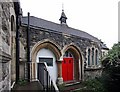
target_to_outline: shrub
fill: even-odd
[[[117,90],[120,90],[120,81],[119,83],[120,79],[120,42],[116,44],[115,43],[111,50],[109,50],[108,54],[104,60],[102,60],[102,64],[104,68],[103,71],[102,76],[103,80],[103,84],[107,92],[120,92]]]
[[[99,78],[91,79],[88,80],[84,82],[84,84],[86,87],[86,89],[88,89],[92,92],[105,92],[105,89],[104,89],[102,81],[100,77]]]

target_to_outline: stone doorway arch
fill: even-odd
[[[64,47],[62,51],[63,57],[64,59],[64,55],[66,51],[68,51],[72,53],[74,61],[73,68],[73,80],[78,80],[76,81],[82,80],[83,72],[83,64],[82,60],[83,62],[83,57],[81,53],[81,51],[79,47],[73,44],[71,44],[64,46]]]
[[[37,70],[36,69],[37,65],[33,63],[36,62],[37,53],[42,49],[44,49],[42,48],[48,49],[52,52],[53,52],[56,58],[56,61],[59,60],[61,55],[60,48],[55,42],[48,40],[42,40],[44,41],[40,41],[33,46],[31,52],[31,62],[33,62],[32,68],[31,72],[32,72],[31,76],[32,78],[30,79],[37,79],[37,75],[36,77],[37,73]]]

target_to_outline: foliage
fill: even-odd
[[[109,63],[108,65],[113,64],[114,66],[118,64],[118,62],[120,62],[119,58],[120,60],[120,42],[118,43],[113,45],[112,49],[109,50],[107,55],[106,58],[108,62],[109,60],[108,64]],[[104,63],[104,59],[103,62],[101,63]]]
[[[90,79],[84,82],[84,84],[86,87],[86,89],[91,91],[92,92],[106,92],[102,83],[102,82],[101,78],[97,78],[93,79]]]
[[[27,80],[21,79],[18,81],[18,84],[22,86],[27,84]]]
[[[120,42],[118,43],[113,45],[112,49],[110,50],[109,50],[108,54],[105,59],[102,60],[102,63],[104,67],[102,75],[103,79],[103,84],[105,88],[108,92],[117,92],[117,90],[120,90],[119,86],[120,88],[120,81],[119,83],[120,79]]]
[[[113,44],[115,45],[111,48],[113,49],[110,49],[108,53],[105,57],[105,58],[102,59],[102,62],[101,62],[104,68],[103,69],[102,76],[98,78],[92,79],[90,79],[82,83],[83,86],[84,84],[84,87],[77,91],[75,92],[120,92],[117,90],[120,90],[120,81],[119,83],[120,79],[120,42],[116,44]]]

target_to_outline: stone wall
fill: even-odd
[[[5,52],[1,52],[2,54],[0,56],[0,92],[4,91],[5,90],[10,90],[11,86],[11,78],[10,80],[11,76],[11,73],[10,68],[11,62],[10,61],[11,59],[9,55],[4,53]]]
[[[61,47],[61,51],[65,45],[68,45],[72,43],[79,47],[83,56],[84,56],[84,57],[86,61],[86,51],[87,47],[91,47],[93,46],[99,49],[100,51],[100,49],[97,43],[88,39],[79,37],[78,36],[70,35],[62,33],[59,33],[44,29],[40,28],[38,29],[37,27],[36,29],[32,28],[30,30],[30,35],[29,33],[30,39],[30,47],[32,48],[37,42],[42,41],[46,39],[48,39],[54,42],[59,46]],[[27,32],[26,34],[27,27],[22,27],[21,35],[19,36],[21,36],[21,40],[23,44],[25,47],[26,49],[26,36]]]
[[[84,76],[84,80],[93,79],[97,77],[100,77],[102,72],[102,68],[98,68],[96,69],[85,69]]]
[[[6,90],[10,90],[11,88],[11,61],[12,63],[11,59],[12,61],[11,55],[12,51],[11,53],[11,15],[14,15],[15,16],[14,6],[12,2],[8,2],[4,0],[3,1],[3,3],[2,0],[0,2],[0,92],[4,92]]]
[[[85,38],[77,37],[79,36],[70,35],[62,33],[60,33],[49,30],[41,28],[36,28],[38,27],[32,28],[31,26],[29,34],[30,38],[30,47],[32,51],[33,46],[37,43],[41,41],[43,41],[47,39],[48,39],[56,44],[56,45],[60,47],[60,51],[61,50],[65,47],[63,46],[66,46],[72,43],[73,44],[78,47],[79,47],[79,48],[81,51],[81,53],[83,57],[82,61],[84,64],[84,68],[86,68],[86,51],[87,47],[91,47],[93,46],[99,50],[99,51],[101,50],[98,44],[98,43],[95,42]],[[21,29],[20,38],[21,42],[24,47],[25,51],[27,51],[26,46],[27,46],[26,43],[27,45],[26,41],[27,37],[26,39],[27,32],[26,34],[27,30],[27,27],[26,26],[22,26]],[[96,76],[97,72],[92,73],[92,71],[87,71],[86,69],[85,74],[85,80],[88,73],[88,75],[91,74],[90,76]],[[92,75],[93,74],[95,75]]]

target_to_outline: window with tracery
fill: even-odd
[[[90,49],[88,49],[88,66],[90,66]]]
[[[96,50],[95,53],[95,57],[96,65],[98,65],[98,50]]]
[[[92,48],[92,65],[94,65],[94,48]]]

